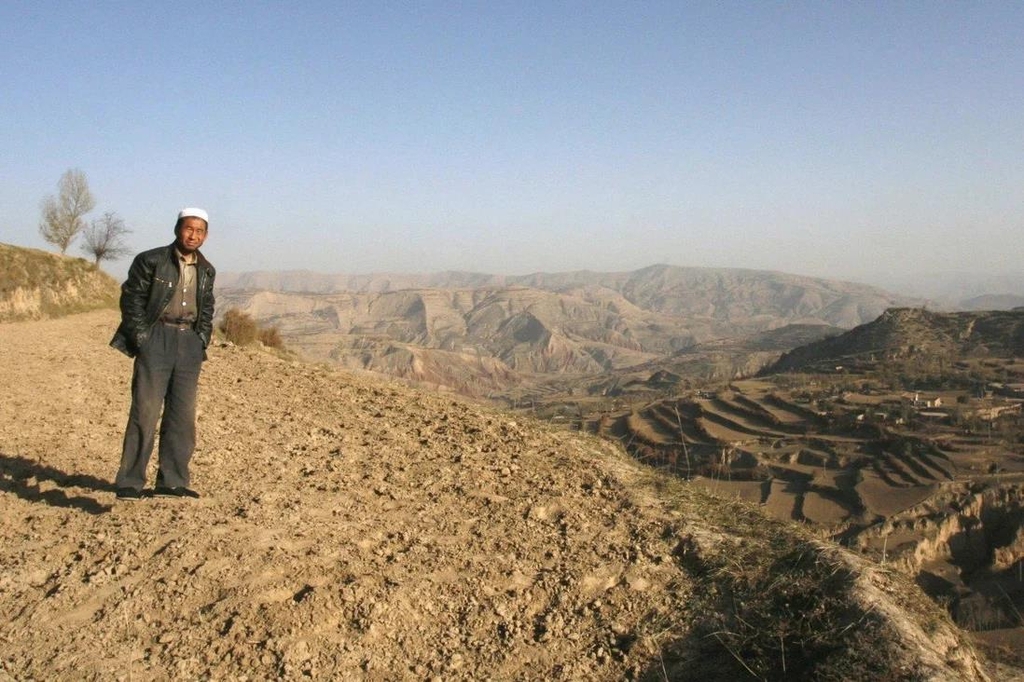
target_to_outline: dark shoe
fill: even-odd
[[[200,493],[185,487],[176,487],[172,488],[168,487],[157,487],[154,491],[154,497],[168,497],[185,498],[200,499]]]
[[[137,501],[141,499],[142,495],[141,491],[133,488],[125,487],[116,489],[116,499],[120,501]]]

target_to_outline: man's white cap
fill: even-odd
[[[209,220],[207,212],[203,209],[192,207],[188,208],[183,208],[178,215],[178,220],[188,217],[196,217],[201,219],[209,225]]]

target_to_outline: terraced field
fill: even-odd
[[[816,523],[831,528],[863,527],[926,499],[942,486],[960,477],[983,473],[992,462],[984,440],[946,432],[927,438],[912,430],[857,421],[861,406],[851,400],[847,407],[827,413],[765,380],[736,381],[715,391],[695,391],[691,395],[655,400],[625,410],[604,412],[583,422],[584,429],[621,441],[634,456],[653,465],[668,468],[698,483],[761,502],[774,516]]]
[[[761,506],[769,516],[812,524],[841,542],[908,570],[925,590],[948,606],[955,619],[967,629],[984,630],[991,642],[1024,644],[1024,500],[1024,447],[1012,438],[992,435],[1002,427],[991,423],[972,432],[953,423],[954,409],[948,409],[946,419],[894,416],[908,413],[905,395],[860,395],[821,389],[827,400],[811,399],[805,388],[798,395],[766,379],[737,381],[713,391],[704,390],[651,401],[581,420],[581,427],[619,441],[638,459],[669,470],[723,496],[737,497]],[[946,395],[948,405],[971,402]]]

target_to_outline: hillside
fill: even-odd
[[[1024,636],[1024,428],[1024,311],[938,314],[918,309],[891,309],[870,324],[796,348],[758,377],[697,383],[682,364],[688,353],[632,368],[586,385],[586,391],[555,390],[518,405],[541,417],[617,441],[637,460],[676,473],[697,486],[750,501],[775,518],[796,520],[879,561],[894,562],[978,639],[989,645],[1020,651]],[[792,326],[747,339],[740,345],[756,363],[754,348],[796,343],[803,337],[837,331],[831,328]],[[704,360],[713,360],[712,344],[705,344]]]
[[[784,354],[766,373],[834,367],[849,362],[882,362],[898,366],[913,363],[920,365],[948,365],[956,361],[979,356],[1008,358],[1024,355],[1024,310],[948,313],[938,313],[916,308],[889,309],[876,320],[837,336],[802,346]]]
[[[0,243],[0,322],[29,319],[38,319],[103,308],[116,307],[119,294],[119,285],[115,280],[89,262],[83,259]]]
[[[19,679],[260,679],[470,680],[781,679],[987,680],[968,640],[920,591],[898,575],[815,538],[796,525],[768,520],[754,508],[646,471],[609,443],[470,404],[251,350],[213,344],[200,388],[200,445],[194,461],[194,484],[205,495],[198,501],[152,499],[115,505],[110,484],[128,406],[129,362],[105,345],[118,319],[112,310],[54,320],[0,324],[0,366],[19,368],[5,379],[5,400],[0,401],[0,606],[0,677]]]
[[[770,343],[757,336],[782,328],[823,330],[852,327],[875,317],[900,299],[868,286],[759,271],[656,266],[628,273],[576,272],[507,277],[471,274],[332,276],[298,272],[227,275],[218,278],[220,308],[239,307],[265,323],[279,326],[287,343],[310,359],[330,362],[349,369],[364,369],[477,396],[510,397],[549,391],[548,382],[589,384],[634,380],[621,374],[625,369],[645,366],[704,379],[721,379],[756,371],[792,346],[779,343],[787,338],[806,340],[806,333],[780,334]]]

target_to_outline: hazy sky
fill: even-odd
[[[204,251],[220,270],[305,268],[333,272],[472,270],[508,274],[578,269],[627,270],[655,264],[753,268],[865,280],[893,271],[1021,271],[1024,245],[1024,2],[948,2],[388,2],[2,2],[0,12],[0,241],[48,249],[38,234],[39,204],[68,167],[84,169],[99,203],[91,218],[113,209],[134,229],[131,244],[138,250],[169,242],[175,214],[181,206],[199,205],[211,213],[211,234]]]

